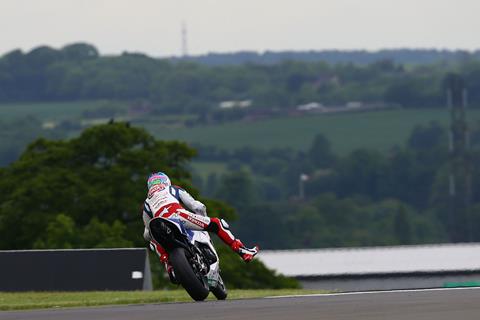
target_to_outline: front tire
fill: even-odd
[[[223,281],[223,279],[219,276],[218,282],[216,286],[210,289],[210,290],[218,300],[225,300],[227,297],[228,293]]]
[[[207,280],[203,275],[195,273],[186,256],[186,252],[184,248],[176,248],[171,252],[169,256],[169,260],[172,265],[177,279],[182,285],[187,292],[193,299],[197,301],[201,301],[205,300],[209,293],[209,289]]]

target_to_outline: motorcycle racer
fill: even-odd
[[[238,239],[236,239],[229,229],[229,225],[225,220],[207,216],[206,207],[203,203],[195,199],[186,191],[180,187],[172,185],[168,176],[161,172],[157,172],[150,175],[147,181],[148,195],[144,203],[142,215],[145,227],[143,236],[145,240],[149,242],[151,249],[157,253],[161,262],[165,263],[165,267],[173,283],[175,279],[173,275],[172,268],[168,262],[168,254],[162,246],[152,239],[149,228],[149,223],[151,219],[159,217],[166,218],[172,217],[180,220],[187,229],[203,231],[213,232],[226,244],[231,247],[234,252],[238,253],[245,262],[250,262],[259,251],[259,247],[248,248]]]

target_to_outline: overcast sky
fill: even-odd
[[[143,52],[153,56],[179,55],[181,51],[181,23],[185,21],[188,33],[188,53],[193,54],[247,50],[258,51],[344,49],[421,48],[480,49],[480,0],[170,0],[0,0],[0,55],[16,48],[27,50],[40,45],[48,45],[58,48],[66,44],[81,41],[93,44],[104,54],[116,54],[125,51]]]

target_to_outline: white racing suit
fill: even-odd
[[[246,261],[251,261],[258,251],[258,248],[249,249],[244,246],[240,240],[236,239],[230,231],[227,223],[222,219],[208,217],[206,213],[206,208],[204,204],[194,199],[188,192],[181,188],[176,186],[171,186],[164,188],[155,185],[149,192],[147,199],[145,200],[142,214],[145,227],[144,232],[144,236],[145,240],[150,242],[150,246],[159,256],[162,262],[168,263],[168,253],[150,236],[149,225],[150,220],[157,217],[161,217],[165,218],[174,217],[178,219],[184,224],[187,229],[212,232],[216,233],[221,240],[228,245]]]

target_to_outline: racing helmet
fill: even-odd
[[[149,191],[156,186],[159,186],[155,188],[162,189],[166,188],[170,186],[171,186],[171,182],[169,178],[165,173],[161,172],[155,172],[157,173],[152,173],[148,178],[147,182],[147,186]]]

